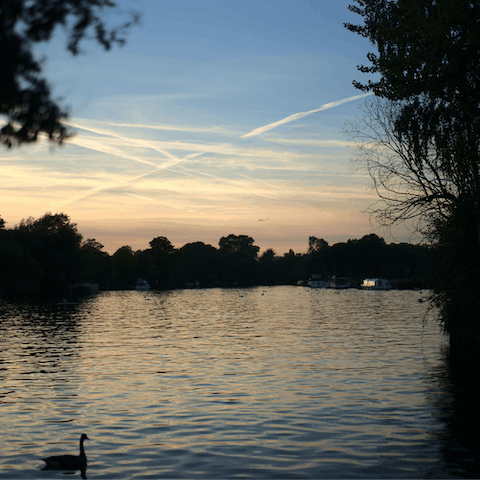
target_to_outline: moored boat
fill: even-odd
[[[362,282],[361,287],[362,289],[369,290],[389,290],[392,288],[390,284],[387,280],[380,278],[365,278]]]

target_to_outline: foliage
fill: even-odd
[[[67,50],[74,55],[80,54],[80,42],[92,33],[97,42],[107,51],[115,44],[125,44],[125,31],[139,20],[138,13],[130,13],[130,20],[117,27],[109,27],[102,16],[107,9],[119,9],[112,0],[3,0],[0,4],[0,52],[2,59],[2,68],[0,90],[0,115],[6,116],[8,122],[0,131],[0,142],[9,147],[27,142],[35,142],[40,133],[45,133],[50,140],[60,144],[71,135],[63,122],[69,113],[53,99],[50,86],[43,74],[43,61],[35,58],[34,51],[36,43],[49,41],[57,27],[63,26],[67,34]]]
[[[480,4],[467,0],[388,0],[354,0],[358,5],[351,5],[349,9],[363,17],[363,25],[345,24],[348,29],[370,40],[377,49],[379,54],[370,53],[366,56],[372,65],[359,67],[360,72],[381,74],[379,80],[374,81],[370,80],[365,85],[355,80],[354,85],[365,91],[373,91],[375,95],[394,100],[400,100],[423,94],[446,102],[461,101],[467,97],[479,99],[479,95],[477,82],[480,77],[480,67],[478,60],[480,41],[478,34],[480,14]]]

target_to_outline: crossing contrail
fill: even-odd
[[[266,132],[271,130],[281,125],[292,122],[305,117],[311,114],[321,111],[325,110],[356,100],[363,98],[372,94],[370,91],[369,93],[358,95],[335,101],[327,103],[323,105],[318,108],[309,111],[301,112],[291,115],[280,120],[264,126],[257,128],[246,134],[240,138],[247,138],[259,135]]]

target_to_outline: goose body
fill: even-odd
[[[46,468],[50,469],[81,470],[85,470],[87,465],[87,460],[84,448],[84,441],[88,439],[87,434],[82,434],[80,438],[80,455],[61,455],[51,456],[43,459],[46,464]]]

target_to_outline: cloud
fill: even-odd
[[[368,93],[354,96],[332,102],[327,103],[316,109],[304,112],[301,112],[291,115],[280,120],[264,126],[257,128],[246,134],[240,138],[248,138],[259,135],[266,132],[271,130],[277,127],[300,119],[317,112],[333,108],[346,103],[363,98],[372,94],[373,93]]]
[[[290,145],[311,146],[315,147],[332,149],[345,148],[351,146],[351,142],[346,140],[335,139],[325,140],[319,140],[296,138],[291,138],[291,139],[275,137],[266,137],[262,140],[275,143],[282,144]]]
[[[125,194],[134,197],[153,202],[168,206],[173,208],[182,210],[186,210],[185,208],[168,202],[164,202],[160,201],[154,199],[139,195],[128,192],[122,192]],[[194,212],[194,210],[187,210],[190,212]]]
[[[215,126],[205,128],[203,127],[186,126],[172,125],[158,124],[160,125],[137,124],[131,123],[119,123],[103,121],[97,120],[96,122],[111,126],[117,127],[136,128],[156,130],[171,131],[191,132],[204,133],[221,134],[228,135],[233,135],[236,133],[223,127]],[[81,119],[76,119],[76,121],[81,121]]]
[[[164,156],[168,158],[173,162],[172,165],[182,161],[179,157],[164,149],[158,147],[157,143],[148,140],[136,139],[115,133],[110,130],[101,129],[90,126],[81,125],[73,122],[67,122],[70,126],[108,137],[111,137],[118,140],[121,140],[129,145],[153,149]],[[84,136],[74,136],[70,141],[71,143],[93,149],[105,153],[109,153],[138,162],[148,164],[162,168],[168,168],[165,166],[160,166],[152,162],[147,161],[140,157],[128,155],[118,147],[109,145],[103,138],[101,143],[91,138],[87,138]]]
[[[128,192],[123,192],[124,194],[138,198],[145,200],[150,201],[156,202],[156,200],[154,199],[142,196]]]
[[[121,182],[117,182],[104,184],[93,188],[89,190],[85,193],[79,196],[77,196],[66,201],[60,206],[63,207],[79,201],[99,193],[107,190],[111,190],[131,184],[140,180],[161,170],[163,168],[159,167],[154,170],[127,180]]]

